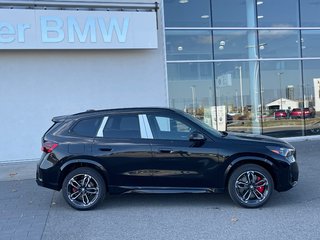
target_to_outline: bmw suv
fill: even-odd
[[[266,203],[274,190],[285,191],[295,186],[298,180],[298,166],[296,160],[296,152],[293,146],[286,142],[275,138],[257,135],[221,132],[217,131],[183,111],[164,108],[128,108],[130,109],[93,110],[73,115],[54,117],[52,126],[44,135],[42,139],[42,149],[43,153],[37,167],[36,180],[39,185],[62,192],[64,198],[71,207],[80,210],[92,209],[102,202],[106,194],[143,193],[217,193],[227,191],[234,202],[244,207],[251,208],[260,207]]]

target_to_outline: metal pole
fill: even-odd
[[[239,70],[240,86],[240,90],[241,106],[241,114],[243,115],[244,108],[243,95],[243,88],[242,81],[243,83],[242,74],[242,68],[243,67],[239,66]]]
[[[241,111],[241,115],[243,115],[244,109],[243,94],[243,86],[242,71],[242,67],[240,66],[236,66],[236,69],[239,69],[239,74],[240,90],[240,95]]]
[[[285,74],[282,72],[278,72],[278,76],[280,85],[280,110],[282,110],[282,74]]]
[[[196,115],[195,111],[196,113],[195,106],[195,86],[193,86],[195,85],[191,86],[192,96],[192,102],[193,112],[193,116],[197,116]]]

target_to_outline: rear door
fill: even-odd
[[[126,113],[124,114],[113,114],[104,116],[93,145],[93,151],[95,156],[100,162],[107,169],[109,177],[109,185],[116,187],[139,186],[149,186],[145,178],[149,176],[145,170],[152,160],[151,146],[149,141],[146,137],[145,129],[142,121],[138,114],[134,113]]]

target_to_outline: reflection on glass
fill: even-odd
[[[240,59],[253,58],[257,58],[256,54],[249,54],[252,52],[256,52],[256,31],[236,30],[219,30],[217,31],[213,31],[214,41],[214,59]]]
[[[300,67],[300,61],[268,61],[260,63],[261,75],[262,112],[263,126],[263,134],[278,137],[282,137],[303,136],[303,105],[304,107]]]
[[[304,27],[319,27],[320,25],[320,20],[319,16],[320,8],[320,1],[316,0],[302,0],[300,1],[301,11],[301,26]]]
[[[212,5],[213,23],[214,27],[246,27],[247,25],[247,13],[250,9],[251,10],[250,6],[246,6],[248,1],[222,0],[214,0],[212,1]],[[252,2],[252,6],[254,1],[252,0],[248,2]]]
[[[306,131],[306,135],[320,135],[320,67],[319,69],[320,60],[303,60],[304,94],[305,119]]]
[[[302,53],[303,57],[319,57],[320,55],[320,44],[319,46],[320,38],[320,30],[302,30],[301,33],[301,41]]]
[[[180,31],[166,30],[166,40],[167,60],[212,60],[212,36],[210,31],[203,31],[199,30],[189,31]]]
[[[257,1],[257,18],[259,27],[297,27],[299,22],[298,21],[298,0],[263,0],[261,1]]]
[[[259,30],[259,50],[261,58],[279,58],[298,57],[300,56],[299,43],[299,32],[294,30]]]
[[[214,101],[213,69],[212,63],[192,63],[172,64],[168,63],[168,79],[170,102],[170,107],[181,109],[197,117],[202,120],[204,119],[204,109],[210,107],[215,106]]]
[[[227,116],[227,130],[230,131],[254,133],[261,133],[259,104],[260,94],[258,82],[258,62],[232,62],[228,63],[222,62],[215,64],[216,97],[218,107],[222,107],[226,109]]]
[[[164,0],[164,4],[165,24],[166,27],[211,27],[211,23],[210,0]]]

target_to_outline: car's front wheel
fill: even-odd
[[[65,178],[63,182],[62,190],[63,196],[67,203],[72,207],[78,210],[87,210],[95,208],[98,204],[104,200],[106,189],[105,182],[101,175],[94,169],[85,167],[81,167],[74,170],[69,173]]]
[[[233,171],[229,179],[228,184],[228,188],[229,194],[232,200],[236,203],[244,207],[249,208],[257,208],[263,206],[269,199],[273,191],[274,187],[273,179],[268,171],[264,168],[258,165],[254,164],[246,164],[239,167]]]

